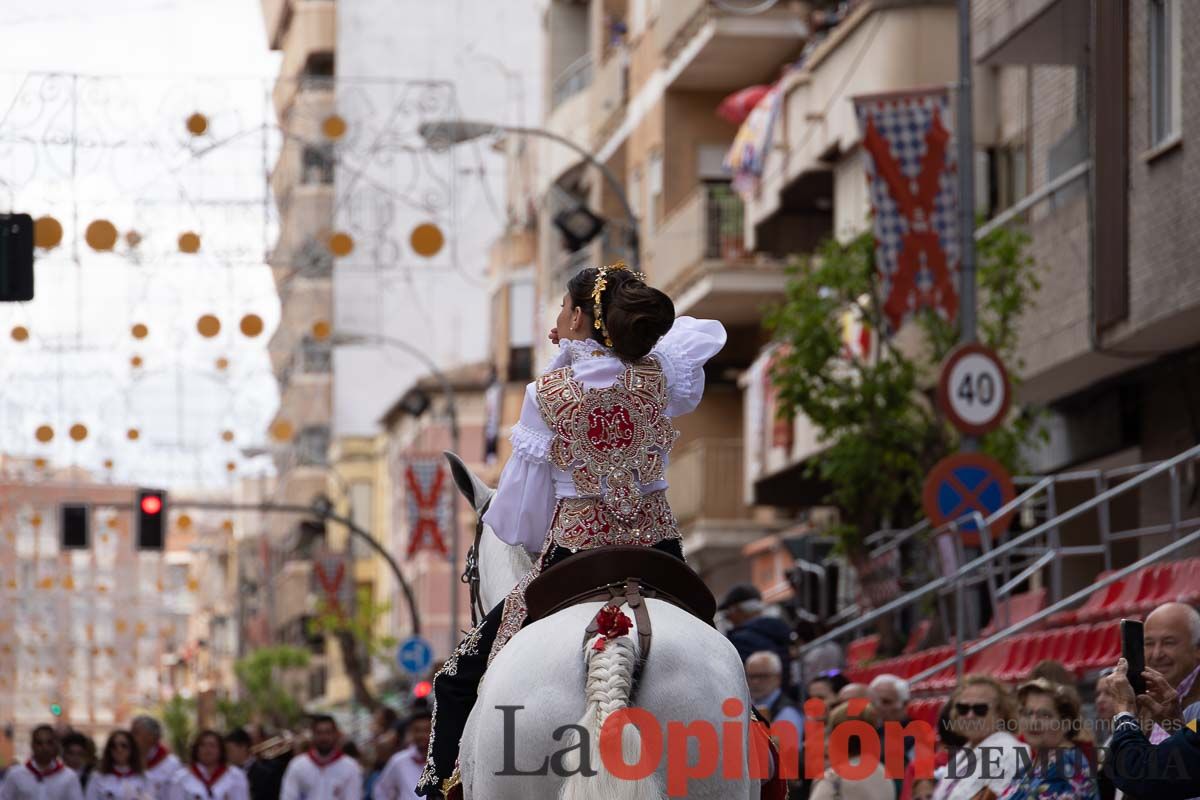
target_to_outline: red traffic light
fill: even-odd
[[[160,496],[152,495],[144,495],[141,500],[141,509],[146,514],[153,515],[157,514],[162,510],[163,502]]]
[[[413,689],[413,693],[416,698],[425,698],[432,692],[432,684],[428,681],[421,681],[416,683]]]

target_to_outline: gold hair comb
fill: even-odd
[[[602,333],[604,344],[610,348],[614,346],[603,319],[602,304],[602,296],[607,286],[607,277],[609,273],[623,270],[628,271],[636,279],[644,283],[645,279],[643,273],[633,272],[624,261],[619,261],[613,264],[599,267],[592,291],[594,323],[594,328]]]

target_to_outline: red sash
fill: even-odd
[[[61,760],[56,759],[52,767],[44,772],[40,771],[35,765],[31,758],[25,763],[25,767],[35,776],[39,783],[45,779],[63,770],[64,766]]]
[[[146,767],[147,770],[152,769],[161,763],[170,753],[159,743],[147,758]]]
[[[200,768],[196,764],[190,767],[191,772],[205,787],[210,798],[213,796],[213,788],[220,779],[226,772],[228,767],[221,765],[213,771],[211,778],[206,778]]]
[[[341,758],[344,755],[340,749],[336,749],[326,758],[321,757],[315,749],[308,750],[308,756],[318,768],[323,769]]]

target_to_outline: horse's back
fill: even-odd
[[[571,607],[525,627],[500,652],[489,668],[463,738],[462,768],[470,797],[502,800],[506,798],[555,797],[564,778],[554,773],[555,755],[568,747],[563,735],[582,718],[585,705],[584,632],[603,604],[595,602]],[[650,654],[637,685],[634,706],[651,713],[662,736],[662,759],[658,767],[661,785],[665,788],[669,730],[682,735],[674,724],[706,723],[720,737],[727,723],[741,723],[741,753],[745,753],[745,731],[749,699],[742,665],[734,647],[714,628],[675,606],[656,600],[648,600],[653,636]],[[746,777],[727,782],[717,778],[690,781],[689,798],[741,798],[750,796]],[[726,717],[722,703],[730,698],[738,700],[743,713]],[[689,741],[690,762],[696,760],[697,741]],[[519,775],[543,770],[545,775]],[[719,755],[716,776],[722,774]]]

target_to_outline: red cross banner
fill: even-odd
[[[350,567],[347,553],[322,550],[315,555],[313,569],[313,577],[330,611],[338,616],[346,616],[350,613],[353,602],[353,578],[349,574]]]
[[[412,461],[406,469],[407,505],[410,530],[410,537],[406,555],[410,558],[419,550],[432,549],[444,556],[448,555],[444,537],[450,530],[451,503],[453,499],[443,458],[434,457]]]
[[[921,308],[932,308],[952,322],[958,311],[958,277],[959,265],[957,167],[952,134],[946,123],[950,116],[948,92],[935,90],[858,97],[854,100],[865,152],[869,195],[872,205],[876,264],[883,290],[883,313],[893,334],[913,314]]]

